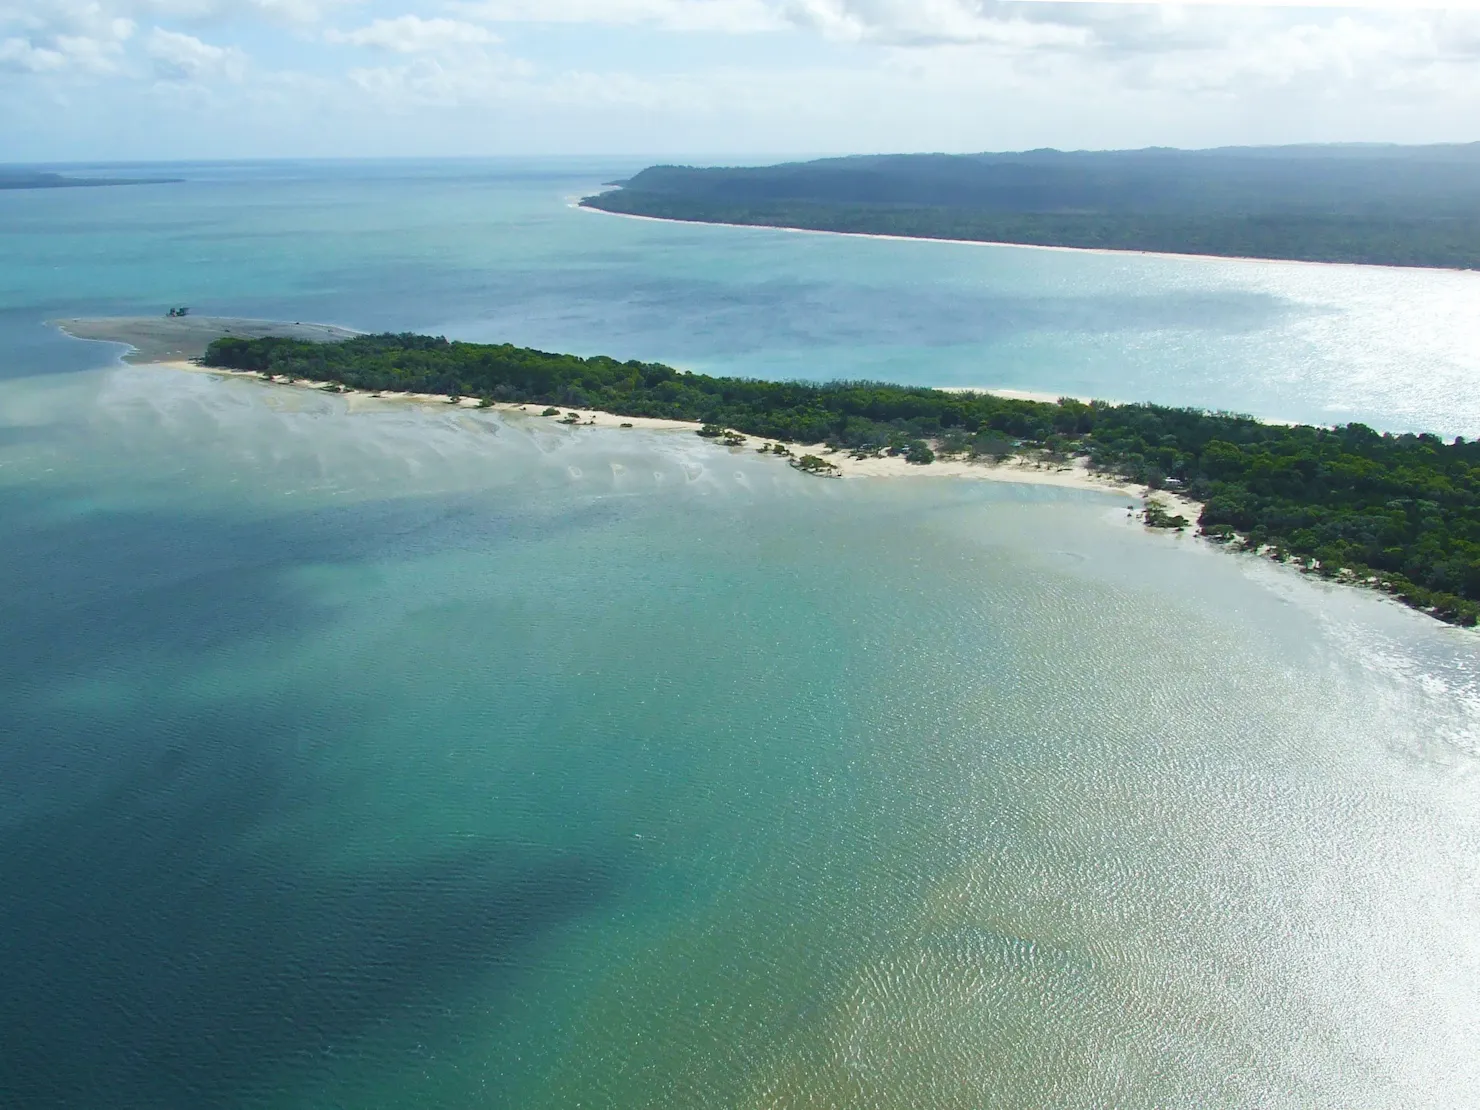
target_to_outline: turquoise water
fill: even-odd
[[[185,185],[106,190],[81,198],[52,191],[14,192],[0,199],[0,309],[8,363],[17,370],[91,364],[98,355],[45,337],[34,325],[45,316],[155,312],[180,302],[210,313],[316,320],[370,329],[403,328],[566,350],[668,361],[686,367],[775,378],[875,378],[936,385],[978,385],[1229,409],[1272,418],[1329,422],[1360,420],[1385,428],[1480,436],[1480,274],[1060,252],[954,244],[885,242],[783,232],[647,222],[570,209],[570,201],[635,168],[622,164],[470,162],[171,166]]]
[[[991,384],[1171,400],[1201,388],[1209,403],[1298,415],[1341,398],[1376,424],[1463,418],[1469,393],[1425,399],[1472,373],[1463,304],[1473,277],[932,247],[640,223],[570,211],[563,199],[624,167],[193,167],[186,190],[5,197],[0,450],[0,1103],[29,1107],[1392,1107],[1480,1107],[1480,675],[1473,634],[1187,540],[1145,535],[1108,495],[947,481],[825,483],[679,435],[574,429],[437,407],[365,406],[246,382],[112,364],[106,349],[53,337],[35,322],[48,314],[143,310],[181,299],[211,311],[430,329],[765,374],[776,367]],[[1398,352],[1381,375],[1365,333]],[[1423,326],[1388,326],[1433,299]]]

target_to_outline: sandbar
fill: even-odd
[[[202,357],[212,341],[228,336],[247,338],[285,338],[328,343],[351,338],[362,333],[332,325],[204,316],[166,317],[139,317],[69,318],[49,321],[51,325],[75,339],[123,344],[133,348],[123,359],[132,364],[168,363]]]
[[[329,392],[343,400],[349,412],[365,412],[405,403],[483,410],[515,418],[530,418],[575,432],[586,428],[629,429],[694,435],[702,427],[698,422],[612,414],[605,411],[530,403],[495,402],[487,405],[476,399],[426,393],[350,390],[324,381],[266,382],[259,373],[200,366],[196,362],[212,341],[223,336],[296,338],[319,342],[336,342],[362,333],[331,325],[188,316],[152,318],[129,317],[56,320],[53,325],[79,339],[127,344],[133,349],[124,361],[222,377],[250,379],[266,387]],[[980,480],[1066,488],[1139,499],[1156,498],[1172,515],[1180,514],[1195,524],[1204,506],[1172,492],[1147,490],[1120,478],[1091,471],[1086,459],[1060,460],[1037,454],[1014,456],[1003,461],[942,457],[927,465],[910,464],[901,456],[854,457],[846,451],[829,451],[820,444],[788,445],[793,455],[816,454],[835,468],[834,476],[845,480],[868,479],[921,480],[935,479]],[[1027,400],[1049,399],[1048,395],[1001,389],[972,389],[976,392]],[[716,444],[715,449],[754,453],[769,441],[746,434],[742,447]],[[767,451],[766,457],[780,463],[787,458]],[[558,408],[559,416],[542,415],[551,407]]]
[[[830,451],[820,444],[788,444],[793,456],[816,454],[836,467],[836,477],[846,480],[978,480],[1064,488],[1119,496],[1134,500],[1156,499],[1173,515],[1182,515],[1194,527],[1202,512],[1202,504],[1173,492],[1147,489],[1121,478],[1093,472],[1084,458],[1061,461],[1026,455],[1014,456],[999,463],[983,459],[940,457],[928,465],[911,464],[901,456],[882,455],[856,459],[845,450]],[[605,411],[530,403],[496,402],[484,405],[479,399],[424,393],[352,390],[334,394],[345,401],[350,412],[364,412],[404,403],[485,411],[515,418],[533,418],[553,427],[565,427],[577,431],[588,428],[627,429],[695,435],[702,426],[699,422],[649,417],[616,415]],[[335,390],[335,383],[301,380],[294,383],[265,382],[258,373],[200,366],[190,361],[165,361],[156,364],[183,371],[249,379],[273,388],[292,388],[323,392]],[[743,446],[728,447],[716,442],[715,449],[738,453],[757,452],[772,441],[746,434]],[[558,408],[559,416],[543,416],[548,408]],[[766,452],[767,457],[786,462],[785,457]]]

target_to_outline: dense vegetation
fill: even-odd
[[[1017,154],[875,156],[755,168],[705,169],[669,166],[649,167],[617,190],[583,200],[587,207],[670,219],[980,241],[1323,261],[1480,268],[1480,144],[1468,146],[1406,147],[1354,146],[1091,152],[1036,151]]]
[[[1357,423],[1335,428],[1266,425],[1244,416],[1144,405],[1029,401],[868,382],[817,384],[711,377],[651,363],[552,354],[505,345],[469,344],[416,335],[377,335],[328,344],[282,339],[220,339],[211,345],[203,364],[287,378],[327,381],[362,390],[424,392],[508,402],[601,409],[615,414],[695,420],[720,439],[727,428],[781,442],[816,444],[865,454],[888,450],[927,466],[937,453],[994,458],[1037,453],[1052,461],[1086,456],[1092,468],[1156,488],[1175,488],[1206,505],[1200,522],[1205,533],[1225,542],[1298,560],[1325,576],[1369,582],[1445,620],[1473,626],[1480,607],[1480,442],[1445,442],[1432,435],[1385,435]]]

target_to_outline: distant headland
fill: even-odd
[[[70,177],[48,172],[0,168],[0,190],[14,190],[101,187],[160,184],[176,184],[184,180],[179,178],[104,178]]]
[[[1200,150],[1056,151],[962,155],[881,155],[745,168],[651,167],[580,203],[590,209],[659,219],[883,236],[1101,250],[1457,269],[1480,269],[1480,144],[1425,146],[1354,144]]]
[[[573,427],[668,428],[695,433],[730,450],[756,450],[818,477],[892,477],[937,474],[1127,492],[1129,485],[1145,488],[1138,517],[1150,528],[1190,530],[1233,550],[1256,553],[1330,580],[1376,589],[1446,622],[1473,627],[1480,619],[1480,442],[1445,441],[1431,434],[1381,434],[1359,423],[1335,427],[1271,424],[1230,413],[1062,398],[1053,402],[985,392],[845,381],[822,384],[717,377],[680,371],[663,364],[561,354],[411,334],[365,335],[326,325],[197,317],[179,308],[161,317],[54,321],[78,338],[130,344],[133,362],[162,362],[330,392],[373,407],[400,400],[489,409]]]

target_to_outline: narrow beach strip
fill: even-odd
[[[820,443],[793,445],[798,453],[816,453],[826,460],[842,479],[905,480],[940,479],[987,481],[1064,488],[1143,501],[1152,498],[1163,504],[1168,512],[1195,523],[1203,511],[1203,504],[1167,491],[1153,491],[1119,478],[1090,471],[1084,459],[1052,462],[1023,455],[997,462],[939,457],[929,465],[910,464],[902,455],[858,458],[846,452],[830,450]],[[504,418],[534,420],[549,428],[628,430],[697,435],[704,426],[700,422],[648,417],[618,415],[595,409],[506,402],[483,403],[477,399],[435,393],[341,390],[333,382],[312,380],[266,381],[256,372],[209,367],[178,359],[132,363],[225,378],[243,379],[276,389],[290,389],[330,395],[344,400],[347,412],[375,412],[399,404],[492,413]],[[746,435],[742,446],[715,445],[733,453],[753,452],[773,441]],[[551,407],[558,408],[558,414],[543,415]]]
[[[1161,259],[1330,268],[1424,271],[1448,274],[1477,274],[1474,270],[1457,267],[1413,266],[1385,263],[1324,261],[1305,259],[1287,259],[1237,255],[1220,255],[1097,247],[1086,247],[944,237],[895,235],[886,233],[841,231],[776,224],[731,222],[656,216],[617,211],[578,202],[570,203],[571,208],[622,218],[663,223],[777,231],[803,235],[835,236],[856,239],[906,243],[929,243],[1070,253],[1084,255],[1115,257],[1143,257]]]

